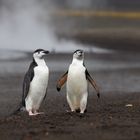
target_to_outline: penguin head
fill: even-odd
[[[48,54],[50,52],[42,49],[38,49],[34,51],[33,56],[35,58],[37,58],[42,59],[43,57],[44,56]]]
[[[75,58],[79,60],[83,60],[84,58],[84,51],[82,50],[76,50],[73,55],[73,58]]]

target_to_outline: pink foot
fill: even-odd
[[[40,114],[44,114],[44,112],[40,112],[34,111],[36,112],[29,111],[29,116],[35,116]]]
[[[37,111],[33,114],[37,115],[44,114],[44,112],[37,112]]]

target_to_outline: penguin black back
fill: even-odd
[[[23,87],[22,100],[22,106],[26,107],[25,106],[25,98],[27,97],[30,85],[30,83],[33,79],[34,75],[34,69],[37,65],[37,64],[34,59],[33,57],[33,60],[29,67],[29,68],[25,75],[23,82]]]

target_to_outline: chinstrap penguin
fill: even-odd
[[[80,110],[80,113],[83,114],[86,110],[88,94],[88,80],[95,89],[97,93],[97,96],[100,97],[99,89],[95,81],[90,75],[88,71],[84,65],[84,54],[83,50],[76,50],[73,55],[73,59],[72,62],[69,67],[68,71],[58,80],[57,85],[56,87],[58,91],[60,91],[62,86],[66,83],[66,88],[67,96],[66,94],[68,104],[69,104],[71,111],[74,112],[78,110]]]
[[[23,83],[23,87],[22,102],[19,108],[16,112],[17,112],[24,109],[28,112],[30,116],[40,114],[42,114],[38,112],[40,106],[42,102],[45,98],[46,97],[46,93],[48,85],[49,75],[49,70],[44,59],[44,56],[50,52],[42,49],[37,49],[33,54],[33,60],[30,65],[28,70],[25,75]]]

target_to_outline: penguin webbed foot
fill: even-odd
[[[80,113],[80,109],[81,108],[75,110],[76,113]]]
[[[35,116],[43,114],[46,114],[44,112],[40,112],[34,111],[36,112],[29,111],[29,116]]]
[[[81,118],[82,118],[86,115],[84,113],[80,113],[79,116]]]

